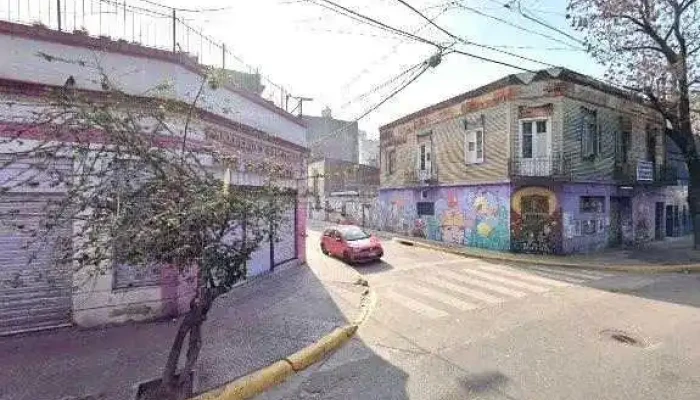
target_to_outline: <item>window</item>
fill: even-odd
[[[601,196],[580,196],[580,212],[585,213],[601,213],[605,212],[605,197]]]
[[[483,130],[479,129],[480,130],[475,130],[469,131],[465,133],[465,163],[469,164],[482,163],[484,160],[484,139]]]
[[[418,162],[418,166],[419,170],[424,171],[431,171],[431,147],[430,143],[424,143],[419,145]]]
[[[533,154],[533,124],[530,120],[522,123],[521,129],[522,133],[521,154],[522,158],[532,158]]]
[[[582,234],[585,235],[591,235],[596,234],[598,226],[597,221],[595,220],[585,220],[583,221],[582,222]]]
[[[417,212],[418,216],[434,216],[435,213],[434,208],[434,203],[432,202],[419,202],[416,204],[417,208]]]
[[[655,162],[656,154],[656,131],[651,129],[647,128],[647,161]]]
[[[536,195],[532,195],[530,196],[523,196],[521,199],[521,210],[523,214],[549,214],[549,201],[546,196]]]
[[[616,160],[620,163],[628,163],[628,154],[630,146],[630,132],[625,131],[619,132],[618,147]]]
[[[426,168],[426,147],[424,144],[420,146],[420,152],[419,161],[420,167],[419,165],[420,170],[425,170]]]
[[[394,150],[389,150],[386,155],[387,166],[386,170],[387,174],[392,174],[395,172],[396,166],[396,151]]]
[[[582,120],[582,158],[588,160],[594,160],[600,153],[600,140],[597,121],[597,112],[594,110],[590,110],[582,108],[583,115]]]

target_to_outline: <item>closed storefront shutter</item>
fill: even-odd
[[[274,258],[275,266],[279,265],[297,258],[296,249],[296,203],[294,198],[290,196],[289,205],[282,216],[282,223],[279,228],[278,239],[274,244]]]
[[[28,331],[65,325],[70,323],[72,303],[71,294],[72,277],[70,265],[58,261],[65,256],[65,250],[60,250],[57,242],[71,239],[71,228],[69,224],[53,229],[47,240],[37,241],[31,234],[38,229],[46,211],[47,202],[55,201],[60,194],[32,193],[6,193],[0,197],[0,214],[2,218],[0,225],[0,334]]]

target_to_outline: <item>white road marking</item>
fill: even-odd
[[[540,277],[536,275],[521,271],[502,267],[499,268],[490,266],[480,266],[479,269],[489,271],[500,274],[537,283],[547,285],[558,287],[567,287],[572,285],[567,283],[551,279],[545,278]]]
[[[397,303],[402,306],[422,315],[429,318],[440,318],[450,315],[446,312],[435,308],[398,293],[393,290],[389,290],[380,297],[385,297]]]
[[[508,277],[500,276],[489,272],[467,268],[466,268],[459,271],[459,273],[480,277],[485,279],[528,290],[528,291],[536,293],[541,293],[551,290],[548,288],[528,283]]]
[[[448,305],[461,310],[472,310],[477,308],[477,306],[473,304],[460,299],[438,291],[424,287],[419,286],[416,284],[405,284],[400,286],[407,290]]]
[[[440,270],[435,272],[439,275],[459,281],[469,285],[478,287],[509,296],[517,298],[523,297],[527,295],[527,293],[508,288],[485,281],[471,277],[464,276],[452,271],[446,270]]]
[[[438,287],[453,291],[484,302],[494,304],[502,303],[506,299],[499,298],[486,293],[481,291],[471,289],[455,284],[449,282],[443,279],[438,278],[434,277],[428,277],[423,279],[426,282]]]
[[[582,284],[592,279],[584,279],[561,275],[554,272],[544,271],[538,270],[534,270],[537,274],[539,276],[565,282],[568,282],[578,284]],[[533,268],[528,268],[529,271]]]
[[[566,275],[579,278],[596,280],[612,276],[611,274],[603,273],[598,273],[590,271],[576,271],[555,269],[543,267],[529,267],[531,269],[544,272],[557,274]]]

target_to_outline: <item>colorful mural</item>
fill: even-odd
[[[559,254],[562,250],[562,219],[561,208],[558,203],[556,194],[549,189],[537,187],[523,188],[514,193],[511,202],[511,249],[515,252],[546,254]]]
[[[510,237],[508,204],[510,196],[510,187],[506,185],[480,186],[429,190],[426,198],[422,198],[419,190],[397,190],[383,191],[380,195],[380,208],[382,229],[388,229],[413,236],[460,245],[506,251],[510,249]],[[417,216],[416,202],[428,202],[434,205],[434,215]]]

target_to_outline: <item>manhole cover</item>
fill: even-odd
[[[645,347],[645,343],[641,339],[637,338],[626,332],[618,330],[602,330],[601,335],[605,338],[607,338],[619,343],[632,346],[641,347]]]

